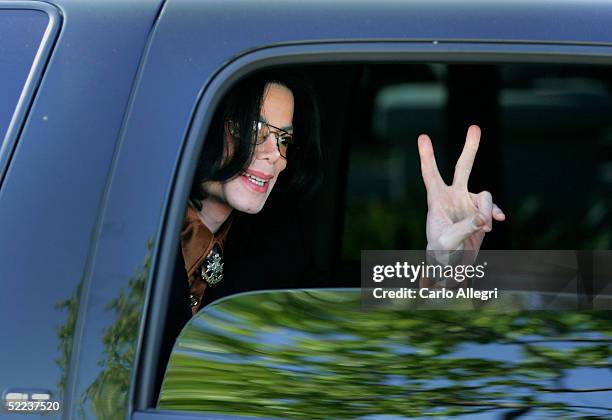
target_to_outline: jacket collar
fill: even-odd
[[[199,218],[198,211],[188,204],[185,216],[183,228],[181,235],[181,245],[183,257],[188,278],[192,277],[202,264],[216,243],[223,253],[223,246],[233,219],[233,212],[214,235]]]

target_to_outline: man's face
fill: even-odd
[[[267,137],[263,143],[256,146],[252,160],[247,168],[237,177],[225,182],[206,182],[203,187],[209,197],[220,201],[239,211],[252,214],[258,212],[262,209],[280,174],[286,167],[287,163],[286,159],[281,156],[276,143],[275,134]],[[284,86],[270,82],[265,89],[260,114],[261,120],[286,131],[292,133],[292,126],[294,106],[294,101],[292,92]],[[233,141],[229,130],[225,128],[225,143],[231,145]]]

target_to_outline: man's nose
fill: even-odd
[[[265,139],[263,143],[257,145],[256,156],[259,159],[269,160],[273,163],[281,157],[280,153],[278,149],[276,136],[274,133],[270,133]]]

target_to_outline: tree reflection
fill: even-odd
[[[397,310],[361,311],[358,291],[292,291],[248,294],[222,301],[199,313],[182,332],[173,352],[160,396],[159,408],[287,418],[353,418],[381,414],[404,417],[425,416],[448,416],[490,413],[512,418],[545,410],[558,417],[610,416],[612,395],[612,321],[609,312],[525,312]],[[606,387],[574,387],[570,376],[583,367],[599,378],[608,378]],[[607,393],[608,404],[584,404],[576,402],[574,395]]]
[[[68,369],[71,356],[74,335],[78,313],[78,308],[82,287],[82,279],[77,285],[72,295],[68,299],[61,301],[55,303],[55,308],[59,310],[66,310],[68,313],[66,323],[57,328],[58,340],[58,348],[61,355],[55,361],[60,368],[61,374],[57,387],[60,394],[60,400],[63,400],[66,390],[68,375]]]
[[[150,240],[147,244],[147,252],[144,263],[128,281],[127,292],[122,289],[117,298],[113,299],[105,306],[106,310],[115,312],[116,318],[115,322],[103,330],[102,339],[104,347],[102,359],[97,362],[101,372],[81,396],[80,404],[82,417],[86,417],[85,412],[92,412],[96,418],[103,419],[125,418],[127,405],[127,399],[137,342],[140,318],[144,299],[144,289],[150,266],[150,251],[153,244]],[[59,388],[64,391],[67,378],[68,366],[76,322],[81,286],[80,282],[75,292],[69,299],[56,304],[57,309],[68,310],[68,318],[67,323],[58,329],[60,356],[57,362],[62,371]]]

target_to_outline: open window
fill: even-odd
[[[177,305],[185,303],[185,284],[173,277],[158,360],[152,404],[165,410],[198,411],[205,413],[271,417],[322,418],[331,416],[367,418],[373,414],[415,416],[485,412],[506,414],[516,410],[564,410],[555,402],[565,393],[559,385],[529,382],[531,386],[558,390],[535,400],[514,392],[529,381],[497,384],[505,363],[510,363],[515,346],[500,360],[472,359],[471,355],[485,350],[462,351],[460,342],[453,343],[454,358],[480,363],[458,373],[448,366],[443,375],[406,382],[419,375],[420,363],[439,365],[448,354],[433,337],[405,336],[406,348],[376,335],[391,324],[409,322],[405,315],[358,315],[356,300],[362,249],[424,249],[427,206],[415,140],[421,132],[431,135],[441,173],[449,181],[469,124],[478,124],[482,129],[482,141],[470,180],[470,191],[490,190],[509,218],[485,239],[485,249],[609,249],[612,245],[612,70],[604,65],[539,63],[354,61],[341,64],[311,64],[298,66],[309,77],[320,112],[324,180],[317,192],[299,204],[282,184],[272,192],[263,210],[256,215],[236,214],[224,250],[225,280],[213,291],[214,299],[183,328],[188,319],[177,315]],[[612,384],[609,371],[591,370],[610,355],[598,348],[597,358],[573,368],[542,370],[542,375],[571,375],[573,390],[589,376],[594,374],[603,381],[590,404],[611,412],[609,389]],[[458,403],[457,383],[469,384],[490,363],[500,370],[484,378],[501,387],[498,394],[481,384],[473,398],[494,403],[474,406]],[[608,341],[609,320],[590,313],[581,317],[590,326],[581,337],[566,335],[567,340],[596,340],[596,345]],[[488,352],[519,331],[527,341],[528,331],[515,329],[513,322],[533,322],[519,315],[503,320],[506,331],[487,337]],[[413,320],[415,330],[445,324],[442,318],[424,313]],[[387,403],[376,402],[390,389],[408,405],[398,408],[390,397]],[[384,371],[382,362],[398,358],[406,365],[398,371]],[[350,378],[338,367],[352,362],[357,376]],[[526,358],[511,361],[518,370],[531,366]],[[610,291],[591,286],[590,294],[604,298]],[[565,325],[579,318],[558,317],[560,335]],[[553,319],[533,315],[534,322],[543,324]],[[470,336],[467,344],[482,343],[483,337]],[[487,321],[490,334],[497,331],[493,318]],[[426,380],[454,382],[431,387]],[[472,320],[466,319],[461,331],[469,332]],[[177,249],[175,263],[180,268],[182,255]],[[549,330],[535,341],[553,337]],[[335,312],[338,305],[351,306],[344,311]],[[593,413],[587,406],[575,413]],[[174,370],[165,370],[169,357]],[[296,384],[296,393],[284,392]],[[308,358],[308,345],[316,351]],[[344,336],[351,328],[356,337]],[[234,296],[242,292],[263,292]]]

